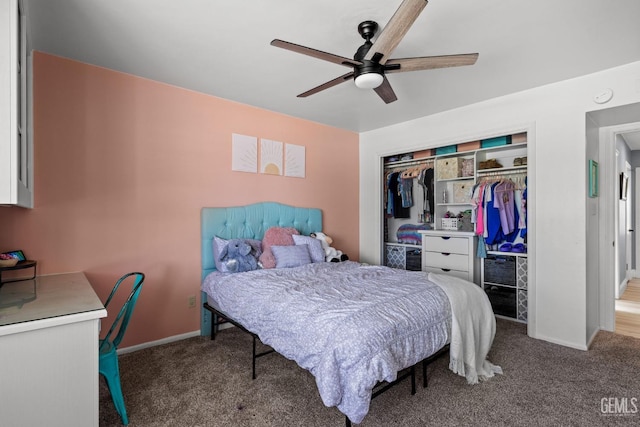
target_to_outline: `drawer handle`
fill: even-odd
[[[451,271],[451,269],[440,268],[442,269],[440,270],[447,272]]]
[[[448,240],[452,237],[448,236],[441,236],[441,238],[445,240]]]
[[[443,251],[442,255],[447,256],[451,255],[451,253],[444,253]]]

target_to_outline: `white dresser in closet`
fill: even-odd
[[[479,276],[478,272],[479,266],[476,260],[477,240],[473,232],[452,231],[438,230],[430,230],[426,231],[421,231],[422,237],[422,270],[424,271],[451,275],[465,279],[478,284]]]

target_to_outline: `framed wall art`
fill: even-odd
[[[588,169],[589,177],[589,181],[588,196],[593,198],[594,197],[598,197],[599,191],[599,186],[598,163],[593,160],[589,160],[589,171]]]

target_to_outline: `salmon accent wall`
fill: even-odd
[[[129,271],[143,271],[147,278],[122,347],[131,346],[198,330],[200,306],[200,208],[214,206],[235,206],[264,201],[274,201],[297,206],[322,208],[324,216],[323,230],[334,238],[334,246],[357,260],[359,251],[359,134],[206,95],[150,80],[42,53],[34,52],[34,155],[35,209],[0,208],[0,251],[22,248],[30,258],[38,259],[38,274],[84,271],[99,297],[104,301],[118,277]],[[233,132],[305,146],[306,152],[306,179],[231,171],[231,142]],[[188,298],[197,295],[198,307],[188,308]],[[104,324],[108,325],[115,314],[113,309]]]

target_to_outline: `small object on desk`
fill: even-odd
[[[25,260],[19,261],[11,266],[6,266],[0,265],[0,286],[5,283],[26,280],[30,280],[36,278],[37,261],[33,260]],[[24,269],[28,269],[29,268],[33,268],[33,273],[31,276],[23,277],[12,277],[8,279],[3,279],[2,273],[6,271],[12,271]]]
[[[0,267],[11,267],[15,266],[18,262],[18,260],[17,258],[13,258],[5,259],[0,258]]]

